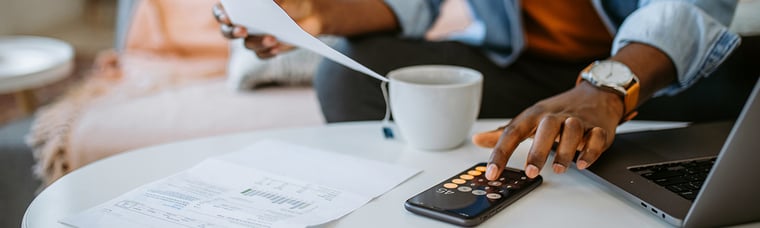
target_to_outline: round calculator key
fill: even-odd
[[[474,190],[473,189],[472,194],[477,195],[486,195],[487,193],[486,191],[482,190]]]
[[[443,185],[446,188],[453,189],[458,187],[458,185],[453,183],[447,183]]]
[[[488,193],[486,196],[487,198],[492,199],[498,199],[502,198],[502,195],[497,193]]]
[[[503,177],[499,178],[499,181],[503,181],[502,182],[506,180],[504,179],[506,178]]]
[[[450,182],[457,184],[462,184],[466,183],[466,181],[462,179],[454,179]]]
[[[519,179],[524,180],[528,179],[526,178],[528,177],[523,176]]]
[[[503,183],[499,181],[491,181],[487,183],[489,184],[488,185],[496,187],[501,186]]]
[[[486,170],[486,166],[478,166],[474,168],[476,169],[475,170],[482,172],[485,172]]]
[[[482,172],[480,171],[475,170],[471,170],[467,172],[469,173],[467,174],[474,176],[478,176],[482,174]]]
[[[461,186],[457,188],[459,191],[464,192],[468,192],[472,191],[472,188],[467,186]]]
[[[466,180],[471,180],[475,178],[471,175],[464,174],[466,175],[460,175],[460,178]]]

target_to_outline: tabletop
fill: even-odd
[[[490,151],[467,142],[459,147],[448,151],[432,151],[416,150],[405,145],[403,139],[383,139],[380,121],[331,124],[314,127],[256,131],[184,141],[140,149],[113,156],[93,163],[74,171],[55,182],[39,194],[29,206],[24,216],[22,226],[27,228],[46,227],[67,227],[57,221],[102,203],[140,186],[189,168],[209,157],[241,149],[259,140],[273,139],[323,150],[421,169],[422,172],[344,217],[322,226],[329,227],[443,227],[451,225],[413,214],[403,209],[404,202],[412,196],[479,162],[487,161]],[[483,223],[481,227],[501,227],[505,225],[521,227],[572,226],[597,227],[668,227],[668,224],[620,197],[610,189],[592,180],[573,168],[561,175],[552,173],[550,168],[541,173],[545,182],[535,190]],[[530,139],[519,146],[509,162],[508,166],[520,168],[524,167]],[[473,127],[472,132],[490,130],[504,124],[507,120],[479,120]],[[622,127],[632,128],[655,126],[651,123],[631,121]]]

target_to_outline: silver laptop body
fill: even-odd
[[[696,124],[680,129],[623,134],[616,136],[615,143],[588,169],[583,173],[595,180],[606,184],[643,209],[673,225],[688,227],[714,227],[760,221],[760,97],[760,82],[758,80],[736,123],[726,122]],[[693,201],[660,185],[636,172],[637,168],[686,160],[715,157],[713,165]]]

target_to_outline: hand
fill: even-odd
[[[273,57],[279,54],[293,49],[293,46],[279,42],[273,35],[251,35],[247,33],[247,29],[241,26],[232,24],[222,5],[218,3],[213,6],[213,14],[216,19],[221,25],[221,31],[224,36],[230,39],[243,38],[245,47],[254,51],[258,57],[263,59]],[[315,2],[310,0],[280,0],[276,1],[288,14],[292,18],[307,32],[313,35],[317,35],[321,33],[322,29],[322,20],[320,15],[315,12],[318,12]]]
[[[555,173],[563,173],[569,165],[576,153],[580,150],[580,155],[576,163],[578,169],[585,169],[595,161],[611,144],[615,135],[615,130],[623,114],[623,102],[620,96],[612,92],[600,89],[584,81],[572,89],[563,93],[541,101],[524,111],[504,127],[493,131],[481,133],[473,136],[473,142],[477,145],[484,147],[494,148],[486,173],[487,179],[494,180],[498,178],[518,144],[529,137],[533,137],[534,141],[530,148],[525,169],[526,175],[531,178],[536,177],[545,164],[553,144],[558,143],[552,167]]]

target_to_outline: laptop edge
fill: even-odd
[[[756,221],[760,218],[760,194],[760,181],[752,181],[758,179],[746,175],[753,173],[751,169],[760,159],[760,153],[752,153],[753,149],[760,148],[760,98],[760,82],[758,80],[736,123],[725,122],[698,124],[685,128],[661,131],[644,132],[619,135],[612,146],[588,169],[581,172],[598,182],[603,183],[627,199],[669,223],[678,226],[714,226]],[[704,157],[718,155],[718,158],[694,203],[681,197],[627,169],[632,166],[691,158]]]

